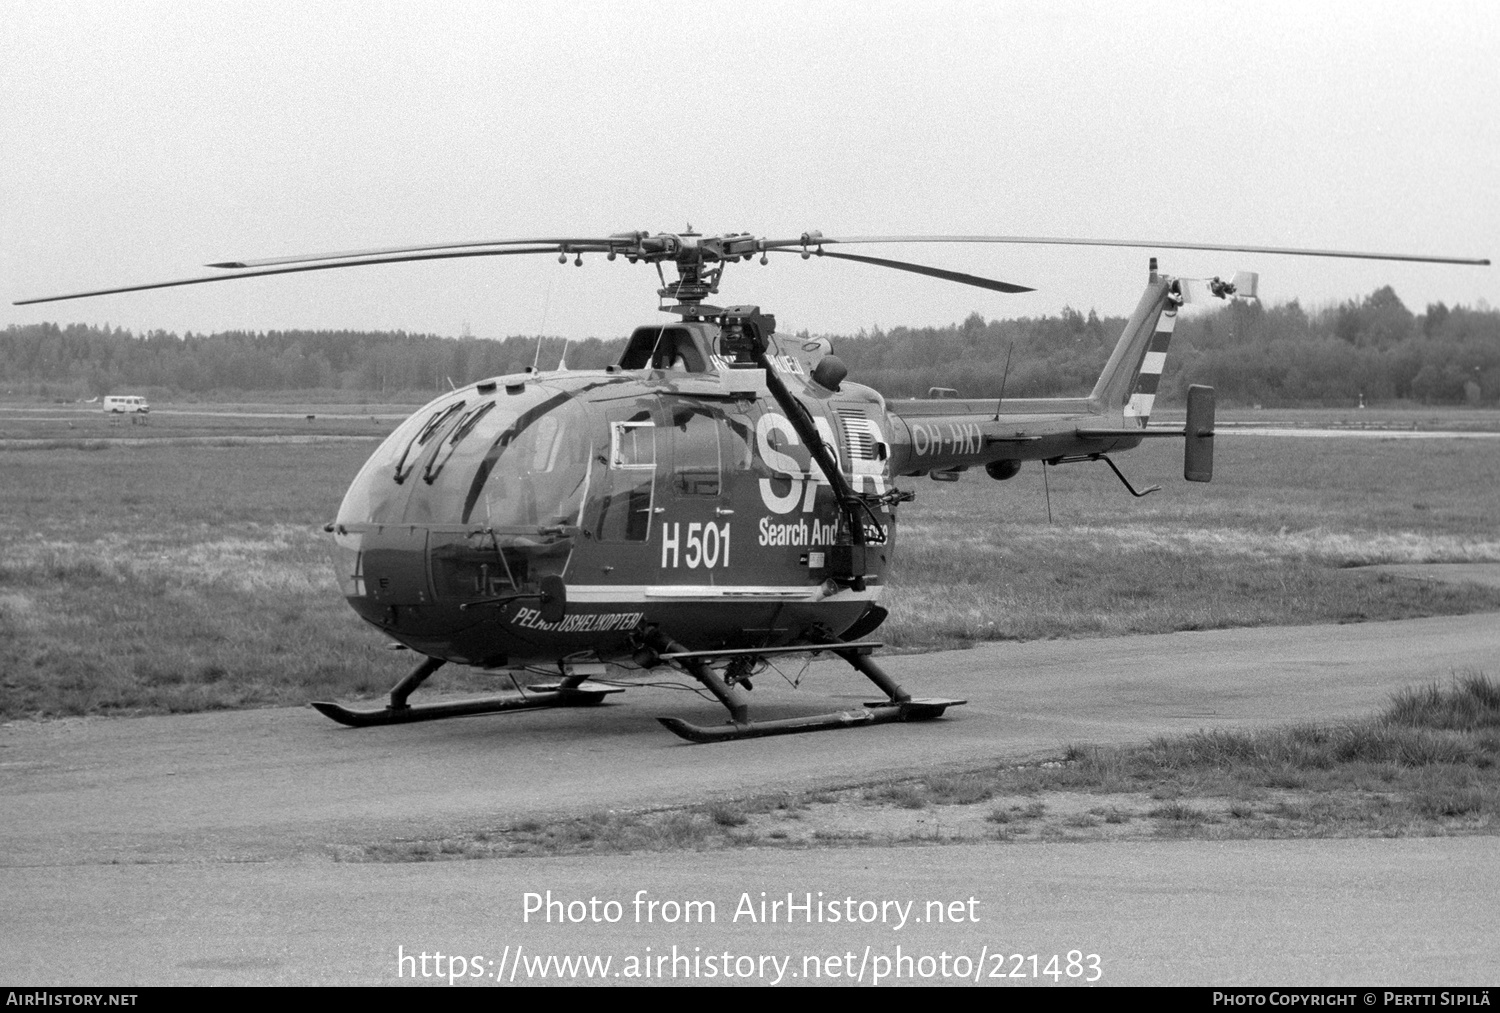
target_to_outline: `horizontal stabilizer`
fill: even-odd
[[[1133,438],[1168,437],[1181,438],[1188,434],[1183,430],[1157,428],[1080,428],[1075,431],[1079,437],[1100,439],[1107,438]]]

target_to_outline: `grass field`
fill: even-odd
[[[1224,435],[1217,438],[1215,479],[1207,485],[1181,481],[1180,447],[1158,440],[1118,460],[1137,488],[1160,483],[1163,491],[1133,500],[1103,462],[1046,469],[1030,463],[1015,478],[998,484],[977,472],[954,484],[906,479],[917,491],[917,501],[902,511],[890,620],[880,635],[895,647],[921,649],[982,640],[1138,633],[1253,625],[1358,621],[1500,608],[1497,592],[1398,580],[1351,568],[1373,563],[1500,561],[1500,440],[1306,439]]]
[[[125,441],[133,443],[153,441],[204,443],[217,440],[236,441],[274,437],[302,439],[385,436],[418,405],[226,404],[184,404],[156,405],[148,415],[107,414],[97,405],[0,403],[0,446],[12,449],[45,449],[54,448],[99,449]]]
[[[390,655],[380,634],[360,622],[338,594],[321,525],[332,518],[348,482],[376,444],[358,434],[389,431],[391,421],[327,417],[309,406],[274,417],[217,413],[210,419],[162,414],[142,428],[26,410],[0,415],[0,716],[178,711],[283,704],[381,693],[409,666],[409,655]],[[953,485],[903,479],[919,496],[902,510],[888,624],[878,634],[901,650],[926,650],[983,640],[1089,636],[1263,624],[1339,622],[1500,609],[1500,591],[1390,579],[1351,567],[1372,562],[1500,560],[1500,440],[1298,439],[1220,436],[1215,482],[1207,486],[1181,483],[1178,449],[1156,443],[1119,460],[1137,486],[1161,481],[1163,492],[1132,501],[1102,463],[1050,469],[1051,524],[1039,467],[1001,484],[976,473]],[[443,686],[493,685],[486,677],[444,670]],[[106,431],[79,435],[81,420]]]

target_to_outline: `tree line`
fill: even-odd
[[[570,368],[600,368],[617,360],[625,341],[592,339],[567,342],[561,339],[514,336],[499,340],[388,332],[326,331],[228,332],[178,335],[159,330],[138,336],[123,328],[46,324],[8,327],[0,336],[0,385],[13,391],[48,395],[79,394],[94,396],[125,391],[167,399],[172,396],[241,392],[349,391],[394,400],[418,397],[483,378],[517,372],[535,364],[544,369],[555,368],[565,353]]]
[[[625,339],[455,338],[401,332],[299,331],[134,334],[122,328],[47,324],[8,327],[0,336],[0,387],[12,393],[81,398],[128,391],[161,399],[246,393],[338,391],[387,401],[419,398],[485,377],[517,372],[534,363],[550,370],[564,357],[570,368],[600,368],[617,360]],[[1177,325],[1161,388],[1166,397],[1180,397],[1190,383],[1215,386],[1221,402],[1272,405],[1336,405],[1404,399],[1435,404],[1500,403],[1500,311],[1432,303],[1420,315],[1409,310],[1389,286],[1360,299],[1310,311],[1293,302],[1266,308],[1257,302],[1227,303],[1210,312],[1185,313]],[[930,387],[950,387],[969,397],[1071,396],[1088,392],[1125,325],[1125,319],[1067,309],[1054,316],[987,321],[977,313],[944,328],[900,328],[829,337],[854,379],[893,397],[924,396]]]
[[[1405,400],[1436,404],[1495,404],[1500,401],[1500,311],[1430,303],[1422,314],[1411,313],[1388,285],[1365,297],[1309,312],[1296,301],[1269,307],[1253,301],[1227,302],[1212,310],[1183,313],[1176,326],[1160,390],[1180,403],[1191,383],[1215,386],[1220,402],[1271,406],[1348,405]],[[1091,388],[1126,324],[1126,319],[1066,309],[1057,316],[987,321],[977,314],[946,328],[898,328],[834,340],[834,349],[850,368],[850,377],[895,397],[923,397],[930,387],[949,387],[968,397],[1028,397],[1085,395]]]

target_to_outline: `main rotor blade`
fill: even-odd
[[[953,243],[980,244],[985,243],[1074,246],[1148,248],[1236,252],[1298,256],[1484,266],[1492,264],[1488,258],[1466,258],[1398,253],[1387,253],[1203,243],[1176,241],[1124,240],[1057,237],[997,236],[883,236],[823,237],[811,233],[795,239],[763,241],[763,249],[791,248],[795,249],[810,248],[822,245],[880,243]]]
[[[882,243],[925,243],[1010,244],[1174,249],[1290,255],[1296,256],[1489,266],[1489,258],[1464,258],[1427,255],[1203,243],[1179,241],[1098,239],[1071,237],[989,236],[924,236],[920,235],[827,237],[809,233],[796,239],[756,240],[749,236],[723,237],[743,241],[747,250],[799,249],[826,245]],[[510,246],[546,245],[574,252],[606,252],[654,238],[644,233],[627,233],[606,237],[553,237],[456,242],[212,263],[209,267],[237,269],[265,267],[391,255]]]
[[[622,237],[603,238],[593,237],[558,237],[554,238],[508,239],[485,241],[464,241],[317,254],[299,255],[208,263],[206,267],[230,269],[256,268],[336,260],[342,261],[401,254],[411,254],[450,250],[470,250],[483,247],[530,246],[544,244],[554,250],[565,245],[569,251],[595,252],[608,250],[613,246],[622,244]]]
[[[373,257],[291,267],[247,271],[112,288],[54,296],[17,300],[12,305],[28,305],[77,299],[105,295],[238,280],[248,278],[373,265],[402,263],[416,261],[556,252],[555,247],[535,247],[518,249],[444,252],[394,257]]]
[[[819,250],[811,251],[814,255],[875,265],[1005,293],[1018,293],[1034,291],[1032,288],[939,268],[880,258]],[[782,249],[773,249],[773,252],[797,253],[797,250]]]

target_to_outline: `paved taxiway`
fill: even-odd
[[[1497,672],[1500,622],[1494,614],[1335,626],[1229,630],[1111,639],[988,645],[964,652],[889,658],[888,667],[914,693],[970,698],[942,722],[702,746],[682,744],[655,723],[657,713],[718,721],[713,706],[688,693],[641,688],[602,708],[499,715],[370,730],[343,729],[304,709],[143,718],[18,722],[0,728],[0,899],[12,914],[0,929],[0,980],[42,983],[262,980],[385,980],[398,944],[486,954],[510,930],[526,945],[549,942],[518,923],[518,890],[696,889],[718,899],[747,890],[887,893],[926,899],[979,893],[1013,920],[986,923],[986,934],[942,935],[952,948],[982,939],[1004,949],[1113,947],[1119,980],[1451,982],[1474,979],[1475,960],[1494,977],[1494,839],[980,847],[630,856],[597,860],[503,861],[372,867],[332,863],[331,846],[482,828],[526,817],[656,805],[874,777],[938,765],[1044,755],[1072,742],[1124,742],[1198,728],[1340,718],[1373,712],[1394,689],[1469,669]],[[818,663],[797,693],[763,675],[753,697],[765,716],[850,706],[870,696],[862,680],[835,663]],[[590,938],[596,947],[674,942],[650,927]],[[1432,939],[1454,952],[1449,963],[1429,959]],[[1487,943],[1481,960],[1463,942],[1474,932]]]
[[[632,983],[629,958],[666,957],[651,978],[677,984],[772,983],[788,984],[881,983],[1054,985],[1041,971],[1058,954],[1059,984],[1119,984],[1430,986],[1491,985],[1495,982],[1497,886],[1493,837],[1401,840],[1187,842],[980,845],[666,854],[379,865],[276,863],[57,867],[0,871],[6,906],[0,981],[17,984],[445,984],[450,969],[466,984],[569,982]],[[604,974],[527,974],[528,964],[549,956],[611,958]],[[704,958],[732,956],[730,980]],[[774,911],[768,905],[790,894],[801,909]],[[564,906],[545,922],[546,892]],[[540,895],[543,910],[526,915],[527,894]],[[1068,978],[1069,951],[1082,958]],[[569,904],[581,923],[565,922]]]

